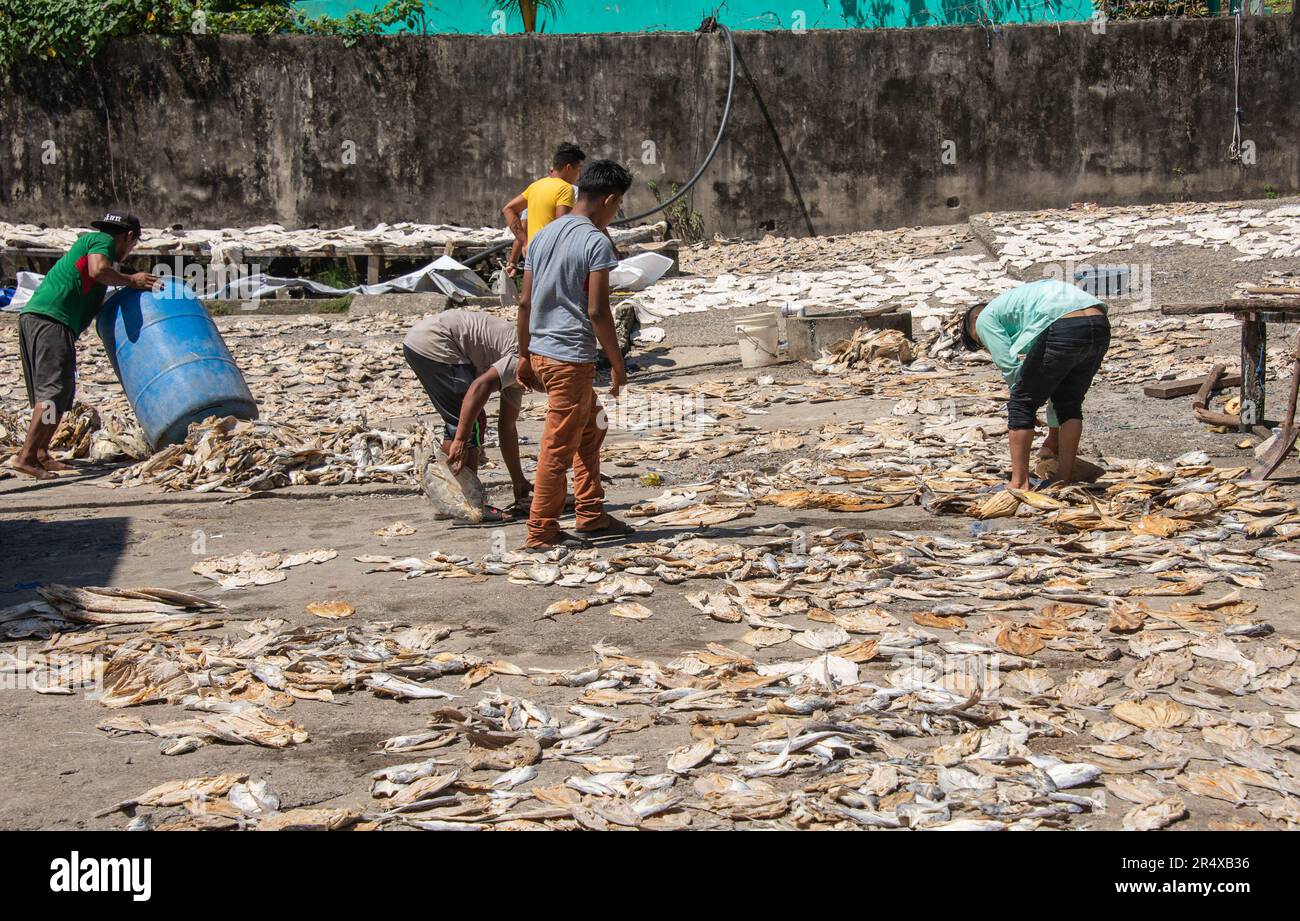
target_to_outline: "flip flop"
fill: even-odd
[[[564,531],[560,531],[555,541],[539,546],[524,544],[518,549],[527,553],[545,553],[557,548],[563,548],[586,549],[592,546],[591,542]]]
[[[604,536],[625,535],[634,533],[636,529],[627,523],[605,513],[605,525],[595,528],[575,528],[577,533],[590,536]]]

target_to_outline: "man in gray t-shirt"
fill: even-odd
[[[530,318],[530,352],[560,361],[579,364],[596,362],[598,354],[596,337],[589,311],[589,277],[591,273],[614,268],[618,262],[612,243],[588,217],[570,213],[554,221],[538,233],[530,245],[524,270],[532,273],[532,310]]]
[[[547,393],[548,402],[528,523],[527,549],[546,549],[574,539],[559,529],[558,519],[564,506],[568,468],[573,467],[576,531],[588,534],[624,534],[631,529],[604,511],[600,471],[600,449],[605,433],[603,414],[593,388],[598,341],[611,364],[611,396],[616,397],[627,380],[609,302],[609,272],[617,263],[612,244],[602,232],[616,215],[633,176],[613,160],[590,162],[579,179],[579,196],[571,213],[551,222],[533,238],[528,247],[517,325],[521,382]]]

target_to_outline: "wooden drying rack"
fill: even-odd
[[[1293,323],[1300,322],[1300,287],[1250,286],[1244,296],[1216,303],[1173,304],[1162,307],[1162,314],[1172,316],[1187,316],[1229,314],[1241,320],[1241,408],[1237,418],[1205,419],[1198,410],[1198,418],[1220,424],[1236,425],[1240,432],[1251,432],[1258,426],[1265,426],[1265,383],[1267,371],[1267,326],[1270,322]]]

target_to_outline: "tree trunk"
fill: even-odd
[[[536,0],[520,0],[520,8],[525,33],[531,33],[536,31],[536,27],[537,9]]]

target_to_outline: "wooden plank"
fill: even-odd
[[[1164,305],[1161,309],[1162,314],[1170,316],[1187,316],[1225,313],[1232,314],[1239,314],[1257,311],[1300,312],[1300,298],[1292,297],[1273,297],[1255,296],[1244,298],[1236,298],[1216,303],[1188,303]]]
[[[1144,386],[1143,391],[1146,396],[1158,399],[1169,399],[1196,393],[1202,385],[1205,377],[1158,382]],[[1221,375],[1219,380],[1216,384],[1216,388],[1234,387],[1240,385],[1242,377],[1238,374]]]
[[[1209,399],[1225,369],[1224,364],[1215,364],[1207,375],[1203,378],[1194,398],[1193,405],[1196,409],[1208,409]]]
[[[1300,296],[1300,287],[1276,286],[1265,286],[1253,285],[1247,287],[1246,291],[1250,295],[1283,296]]]
[[[1241,369],[1242,375],[1239,431],[1248,433],[1256,422],[1262,422],[1265,417],[1265,396],[1267,325],[1256,313],[1243,315],[1241,342]]]
[[[367,284],[374,285],[379,283],[381,266],[384,257],[380,254],[372,252],[367,257]]]

